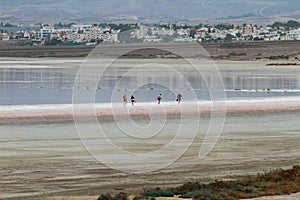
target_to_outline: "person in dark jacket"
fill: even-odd
[[[160,94],[157,96],[158,104],[160,104],[162,97],[162,95]]]
[[[181,93],[178,93],[177,95],[177,99],[175,100],[179,103],[177,104],[180,104],[182,97]]]

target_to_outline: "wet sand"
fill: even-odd
[[[75,116],[80,117],[96,116],[97,117],[106,117],[110,118],[111,116],[126,115],[139,116],[148,115],[151,109],[151,114],[159,114],[163,112],[170,115],[193,114],[209,114],[213,111],[218,112],[223,112],[229,114],[240,113],[263,112],[297,111],[300,110],[300,97],[274,97],[272,98],[240,99],[233,100],[211,101],[198,101],[182,102],[179,106],[177,102],[163,102],[159,105],[156,103],[147,102],[141,103],[135,103],[133,106],[129,104],[125,105],[121,103],[81,104],[59,104],[37,105],[16,105],[0,106],[0,122],[22,119],[40,119],[44,120],[49,119],[71,119]]]

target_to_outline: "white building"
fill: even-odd
[[[81,43],[82,42],[87,42],[101,40],[106,43],[111,43],[118,42],[118,35],[119,31],[117,31],[111,30],[107,28],[103,29],[99,27],[90,25],[72,25],[71,30],[71,34],[70,32],[69,37],[70,41]]]
[[[300,40],[300,28],[294,30],[290,30],[288,33],[287,31],[286,38],[288,40]]]
[[[9,39],[9,34],[7,33],[0,33],[0,40],[4,41],[8,41],[10,38]]]
[[[52,37],[51,36],[51,35],[54,30],[53,28],[43,27],[43,28],[36,32],[36,36],[35,36],[37,40],[44,40]]]

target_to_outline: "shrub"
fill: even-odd
[[[147,200],[151,199],[155,200],[155,197],[173,197],[174,194],[179,195],[183,198],[192,198],[195,200],[207,199],[208,200],[218,199],[219,200],[224,200],[233,199],[231,200],[246,198],[252,198],[260,196],[276,195],[287,194],[298,192],[300,192],[300,166],[294,166],[293,168],[288,170],[278,169],[267,172],[263,174],[258,174],[255,176],[247,176],[239,180],[233,181],[217,181],[207,184],[201,184],[198,182],[189,182],[175,188],[169,189],[164,190],[159,188],[149,190],[134,198],[134,200]],[[102,195],[97,200],[127,200],[127,195],[124,193],[120,193],[112,197],[110,194]]]
[[[97,200],[126,200],[128,199],[128,195],[126,193],[122,192],[121,192],[117,194],[113,197],[110,193],[104,194],[103,194],[100,196],[99,196]]]
[[[113,196],[112,198],[111,194],[107,193],[108,194],[101,194],[100,198],[99,196],[97,200],[113,200]]]
[[[145,193],[142,195],[149,197],[172,197],[174,196],[174,192],[170,190],[166,190],[156,189],[157,190],[152,190]]]
[[[247,56],[247,54],[245,53],[238,53],[232,52],[227,55],[231,57],[236,56]]]
[[[128,195],[126,193],[122,192],[121,192],[117,194],[116,194],[114,198],[114,200],[127,200],[128,199]]]

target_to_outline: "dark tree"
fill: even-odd
[[[195,38],[196,33],[195,29],[192,29],[190,32],[189,37],[191,38]]]
[[[294,28],[299,27],[300,25],[300,23],[296,21],[292,20],[289,20],[287,23],[287,27]]]
[[[224,39],[225,42],[232,42],[233,38],[234,37],[230,34],[227,34],[225,38]]]
[[[237,34],[236,32],[236,37],[240,38],[242,35],[239,31]]]

